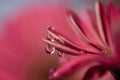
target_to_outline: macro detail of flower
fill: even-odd
[[[43,39],[43,41],[47,44],[45,48],[46,52],[50,54],[54,54],[56,51],[60,57],[60,67],[54,70],[50,71],[49,79],[51,80],[66,76],[66,75],[75,73],[76,72],[79,70],[79,75],[76,80],[115,80],[110,71],[110,70],[118,68],[120,66],[119,63],[120,57],[119,59],[119,55],[120,49],[119,51],[120,45],[120,41],[119,43],[120,37],[120,14],[119,9],[117,9],[115,5],[112,2],[106,5],[103,4],[99,1],[97,1],[95,5],[95,11],[88,11],[87,14],[89,20],[85,21],[87,22],[84,21],[76,15],[73,11],[69,10],[66,11],[67,15],[67,18],[70,23],[72,28],[76,35],[79,40],[77,41],[73,39],[69,39],[68,37],[63,34],[60,33],[53,28],[55,27],[50,27],[47,29],[47,33],[48,33],[47,39]],[[66,55],[69,55],[71,59],[69,60],[67,59]],[[70,34],[65,34],[68,35]]]

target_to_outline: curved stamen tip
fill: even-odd
[[[64,57],[65,56],[64,52],[60,51],[58,53],[59,58],[60,57]]]
[[[49,34],[48,33],[47,39],[53,42],[55,41],[55,38]]]
[[[48,33],[47,38],[48,40],[52,41],[56,40],[55,39],[52,35]],[[51,30],[49,31],[54,30],[54,27],[49,27],[48,26],[47,31]]]
[[[55,47],[49,46],[51,45],[46,45],[45,49],[48,54],[54,54],[56,50]]]
[[[49,30],[54,30],[55,28],[50,26],[46,29]]]

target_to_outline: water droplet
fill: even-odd
[[[48,33],[47,39],[53,42],[55,39],[54,37],[49,34]]]
[[[59,51],[58,54],[59,57],[64,57],[65,54],[63,53],[65,52]]]
[[[45,49],[48,54],[54,54],[55,52],[55,47],[49,46],[51,45],[46,45]]]

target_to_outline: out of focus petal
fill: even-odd
[[[104,66],[108,66],[108,67],[112,64],[108,61],[110,60],[108,60],[104,57],[98,55],[86,54],[88,55],[84,55],[75,59],[68,62],[64,64],[60,67],[52,74],[51,74],[49,78],[52,79],[58,78],[67,75],[65,74],[70,74],[68,73],[73,72],[77,70],[83,66],[83,64],[88,64],[94,62],[92,63],[97,62]]]
[[[57,57],[55,56],[54,55],[53,59],[52,61],[49,57],[46,57],[47,54],[43,54],[45,53],[44,48],[44,43],[41,38],[46,36],[45,31],[48,26],[52,25],[61,31],[67,30],[67,32],[65,31],[66,34],[74,35],[75,34],[71,34],[71,30],[67,27],[68,25],[64,17],[63,9],[59,7],[53,8],[54,7],[49,7],[49,10],[48,7],[40,8],[40,10],[38,6],[35,7],[31,6],[31,7],[24,10],[22,11],[24,12],[19,11],[19,12],[12,15],[6,23],[3,33],[3,38],[1,39],[0,52],[0,69],[8,75],[12,77],[13,76],[12,80],[17,79],[15,80],[23,78],[26,72],[26,67],[28,62],[34,63],[35,59],[36,59],[35,57],[39,58],[38,64],[40,65],[39,70],[43,70],[41,73],[40,71],[40,77],[42,77],[42,75],[46,75],[48,74],[47,71],[45,71],[46,73],[42,74],[44,71],[44,70],[46,70],[50,69],[52,67],[47,67],[50,65],[42,63],[48,63],[44,61],[50,60],[48,61],[51,61],[49,62],[55,64],[54,59]],[[3,77],[4,77],[4,73],[2,77],[1,76],[0,78],[1,80],[5,80]],[[42,78],[42,80],[47,80],[43,78]],[[30,68],[31,65],[28,64]],[[34,80],[35,77],[31,79]],[[35,65],[33,64],[33,66],[37,66]],[[46,69],[44,66],[46,65]],[[30,71],[30,70],[31,69],[27,70]],[[61,28],[62,26],[62,30]],[[37,67],[36,69],[38,69]],[[36,63],[37,65],[37,62]]]
[[[114,23],[114,28],[112,28],[112,37],[114,49],[114,53],[117,53],[115,54],[114,55],[117,60],[116,60],[119,64],[120,57],[120,53],[119,55],[120,51],[120,20],[119,20],[115,22]]]
[[[110,71],[107,71],[103,76],[97,79],[93,79],[96,80],[116,80],[113,76]]]

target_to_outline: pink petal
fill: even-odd
[[[49,58],[48,56],[47,58],[45,57],[46,55],[44,49],[44,43],[41,39],[41,38],[46,36],[46,31],[45,33],[46,28],[50,25],[53,25],[62,31],[65,29],[68,31],[64,33],[74,36],[71,32],[71,30],[67,27],[68,25],[64,18],[63,9],[58,7],[52,8],[54,7],[49,7],[49,10],[48,7],[41,8],[37,6],[35,7],[30,6],[30,7],[24,10],[22,11],[24,12],[18,11],[18,13],[14,13],[5,24],[6,24],[5,27],[3,36],[2,41],[2,43],[0,39],[0,68],[3,72],[7,72],[5,74],[15,78],[23,80],[21,79],[23,74],[24,77],[25,71],[25,66],[26,66],[28,61],[29,61],[36,56],[40,55],[39,58],[42,61],[39,63],[41,66],[45,66],[43,64],[45,60],[46,59],[46,62]],[[42,74],[46,68],[42,68],[43,71],[40,76],[41,77],[43,77],[43,75],[47,75],[48,74],[47,72],[43,74]],[[3,76],[0,76],[0,80],[4,80],[4,73]],[[50,69],[52,67],[47,67],[47,69]],[[51,59],[48,61],[53,62]],[[9,80],[11,79],[13,80],[15,79],[10,78]],[[63,27],[61,29],[61,26],[65,26]],[[45,80],[47,79],[43,79],[41,80]],[[39,67],[40,68],[41,70],[41,67]],[[2,75],[2,72],[1,73]]]
[[[119,66],[120,54],[119,55],[120,50],[119,47],[120,49],[120,40],[119,42],[120,38],[120,15],[118,10],[117,7],[116,7],[111,3],[109,6],[111,17],[111,32],[113,43],[114,50],[113,48],[114,52],[113,50],[113,58],[114,56],[117,62],[116,62]]]
[[[112,26],[114,23],[115,22],[118,20],[119,20],[120,16],[119,9],[114,5],[116,4],[110,3],[108,7],[110,18],[110,22]],[[113,25],[113,27],[114,27],[114,26]]]
[[[120,56],[120,20],[117,21],[113,23],[115,24],[112,26],[112,37],[114,49],[112,50],[114,50],[113,54],[113,58],[114,56],[117,62],[115,63],[119,64]]]
[[[87,76],[85,76],[88,71],[92,68],[98,66],[102,65],[101,64],[97,62],[92,62],[94,63],[91,63],[84,65],[80,68],[79,68],[78,72],[79,70],[79,78],[77,79],[82,80]]]
[[[95,6],[96,11],[96,15],[98,27],[98,32],[105,46],[108,46],[110,43],[110,37],[109,26],[109,22],[108,24],[107,20],[106,16],[107,17],[105,10],[105,7],[102,5],[103,4],[98,1]]]
[[[109,67],[113,66],[110,64],[112,63],[108,61],[110,60],[108,60],[104,57],[96,55],[88,54],[86,55],[84,55],[75,59],[68,62],[69,63],[64,64],[59,68],[52,74],[51,74],[49,78],[52,79],[56,78],[61,77],[71,72],[72,70],[72,72],[79,69],[81,67],[82,67],[83,64],[87,64],[97,62],[103,65],[104,66]]]
[[[108,46],[112,46],[111,36],[109,35],[111,35],[110,32],[110,26],[109,17],[110,17],[108,8],[101,3],[100,2],[98,3],[99,5],[98,9],[99,7],[99,14],[100,12],[99,16],[101,20],[101,26],[102,28],[100,29],[103,29],[103,33],[104,33],[105,40]],[[100,27],[100,24],[98,24],[98,27]],[[102,34],[101,32],[100,34]]]
[[[23,65],[24,66],[26,62],[27,61],[23,58],[15,54],[16,53],[10,46],[3,44],[5,42],[2,42],[0,48],[0,54],[1,52],[0,57],[0,70],[3,75],[3,76],[0,77],[0,79],[2,80],[1,78],[4,78],[3,80],[6,79],[7,79],[7,77],[5,79],[4,76],[6,73],[6,77],[7,76],[10,78],[9,80],[17,79],[20,80],[22,78],[22,74],[21,73],[23,69],[24,68],[20,65]],[[11,75],[11,78],[10,77]]]
[[[92,79],[95,80],[115,80],[115,79],[112,75],[110,71],[107,71],[103,76],[97,79]]]
[[[91,41],[94,42],[95,44],[98,44],[99,47],[101,48],[104,46],[101,40],[100,35],[98,34],[98,29],[97,29],[97,21],[96,21],[96,16],[95,16],[95,13],[91,11],[88,11],[86,16],[88,16],[88,19],[87,18],[85,18],[85,22],[87,22],[86,26],[87,25],[87,28],[89,28],[90,31],[91,32],[91,36],[90,33],[88,33],[88,36]],[[91,37],[92,36],[92,37]],[[93,38],[94,37],[94,38]]]
[[[2,70],[0,70],[0,80],[21,80],[19,79],[18,78],[14,76],[9,73]]]
[[[72,22],[69,22],[73,24],[71,25],[73,29],[76,34],[80,39],[80,42],[84,43],[85,45],[90,46],[96,49],[96,48],[101,49],[101,43],[100,45],[99,40],[97,43],[96,41],[100,39],[95,39],[98,38],[95,34],[94,31],[95,30],[91,28],[89,24],[89,26],[84,23],[86,22],[84,22],[80,19],[78,17],[74,12],[70,11],[68,11],[67,13],[68,15],[68,19]],[[93,38],[94,36],[94,40],[95,42],[94,42],[90,40],[92,35]]]

